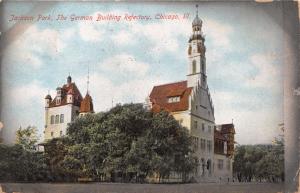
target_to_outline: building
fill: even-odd
[[[79,90],[76,85],[72,80],[71,76],[68,76],[66,85],[65,83],[62,87],[57,87],[56,91],[56,95],[53,100],[49,93],[45,98],[45,122],[44,139],[47,140],[65,135],[68,124],[72,121],[78,116],[82,116],[88,113],[94,113],[93,107],[93,103],[92,98],[87,90],[86,96],[83,98]]]
[[[198,11],[192,23],[192,34],[188,41],[188,57],[187,80],[162,85],[154,86],[147,100],[148,106],[155,112],[165,110],[174,116],[175,119],[179,121],[182,126],[188,128],[193,138],[195,149],[195,154],[198,159],[198,167],[192,177],[198,181],[227,181],[232,179],[232,169],[234,145],[234,135],[235,133],[233,124],[226,124],[218,126],[215,125],[214,108],[207,82],[206,65],[206,58],[205,54],[206,50],[204,36],[202,32],[202,21],[198,16]]]

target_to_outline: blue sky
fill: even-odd
[[[44,97],[48,91],[54,96],[56,87],[64,84],[69,72],[84,96],[86,92],[87,67],[90,67],[90,92],[94,100],[95,110],[100,111],[106,110],[112,106],[112,99],[114,103],[143,102],[154,85],[182,80],[186,80],[187,64],[187,41],[192,31],[191,23],[195,15],[195,3],[189,3],[90,3],[65,3],[61,2],[52,4],[42,11],[38,11],[37,4],[20,2],[10,3],[6,2],[4,8],[4,21],[3,32],[7,31],[18,26],[29,26],[25,30],[21,31],[5,48],[2,60],[3,101],[2,114],[2,121],[5,126],[3,130],[5,140],[12,141],[14,137],[14,132],[19,126],[36,125],[42,135],[44,120]],[[199,16],[203,21],[203,32],[206,38],[205,44],[207,48],[206,56],[208,83],[215,108],[216,124],[235,122],[236,130],[236,141],[241,144],[270,143],[278,133],[278,124],[283,122],[283,103],[282,72],[283,66],[282,45],[283,31],[279,25],[280,21],[271,18],[261,7],[253,3],[220,4],[203,2],[199,4]],[[126,21],[121,19],[120,21],[56,21],[56,15],[62,14],[68,17],[73,14],[80,16],[91,16],[112,14],[123,16],[127,14],[154,16],[161,13],[182,15],[189,12],[190,17],[179,21],[171,20]],[[52,21],[34,21],[8,22],[12,15],[51,15]]]

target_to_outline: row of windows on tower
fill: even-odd
[[[192,137],[193,143],[196,150],[199,148],[199,143],[200,145],[200,147],[202,151],[206,151],[210,153],[212,150],[212,141],[210,140],[200,139],[200,143],[199,142],[199,138],[197,137]]]
[[[64,114],[59,114],[61,115],[51,115],[50,125],[51,124],[55,124],[64,123]]]
[[[201,126],[202,132],[205,132],[206,130],[205,124],[203,122]],[[194,128],[195,130],[198,129],[198,121],[195,120],[194,123]],[[212,128],[209,124],[207,127],[207,132],[210,133],[212,132]]]

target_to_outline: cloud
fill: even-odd
[[[121,31],[115,35],[112,35],[111,37],[115,44],[118,45],[130,45],[136,42],[133,35],[130,33],[124,30]]]
[[[47,92],[47,88],[43,87],[40,82],[39,82],[35,80],[30,83],[25,85],[22,85],[15,87],[12,89],[8,91],[8,95],[6,97],[13,100],[17,102],[19,108],[25,108],[29,107],[34,103],[39,106],[44,104],[44,98]]]
[[[95,111],[98,112],[107,110],[117,103],[129,103],[131,102],[136,103],[140,102],[143,103],[152,90],[153,86],[160,84],[165,83],[169,81],[161,77],[151,76],[152,75],[141,77],[133,76],[131,80],[120,82],[122,83],[117,83],[111,80],[109,74],[94,72],[90,77],[90,83],[89,90],[94,102]],[[84,77],[80,77],[75,81],[82,93],[86,93],[85,92],[84,88],[86,88],[86,77],[82,76]]]
[[[231,45],[231,40],[230,38],[231,36],[234,32],[232,27],[228,24],[222,23],[215,20],[209,19],[208,19],[204,21],[203,26],[203,31],[205,35],[206,33],[210,40],[211,40],[214,47],[218,48],[218,50],[224,49],[228,50],[233,47]]]
[[[47,89],[37,80],[33,80],[33,81],[29,83],[16,86],[12,88],[8,87],[4,87],[3,91],[5,94],[3,98],[3,105],[1,108],[2,120],[5,126],[3,130],[3,137],[5,141],[10,143],[14,141],[15,137],[15,133],[17,129],[21,126],[24,128],[30,125],[33,126],[37,126],[39,131],[38,135],[42,136],[43,127],[44,121],[44,98],[47,93]]]
[[[250,61],[250,65],[254,66],[256,68],[257,72],[252,78],[247,81],[247,85],[251,87],[261,88],[265,88],[273,91],[277,91],[282,88],[280,81],[281,81],[280,66],[277,65],[276,60],[278,58],[274,55],[269,53],[265,53],[263,54],[255,54],[251,56]]]
[[[181,21],[162,21],[153,23],[149,23],[143,24],[139,23],[135,25],[131,29],[132,33],[136,34],[137,36],[141,36],[147,40],[150,44],[151,48],[151,52],[153,53],[153,56],[157,56],[161,55],[165,53],[175,53],[183,50],[179,50],[179,38],[182,37],[188,37],[191,32],[191,25],[188,21],[184,21],[180,20]]]
[[[80,23],[79,26],[79,34],[81,38],[85,41],[93,42],[95,41],[99,42],[99,41],[103,40],[103,34],[104,34],[103,30],[100,29],[95,26],[94,24],[90,23]]]
[[[223,91],[217,91],[211,93],[215,108],[215,112],[216,124],[222,124],[231,123],[233,118],[233,123],[235,124],[236,134],[236,141],[241,144],[271,143],[271,142],[278,134],[278,124],[283,121],[282,110],[283,110],[281,105],[274,106],[261,106],[261,108],[252,108],[253,104],[255,106],[262,101],[259,100],[266,100],[266,98],[260,97],[254,97],[251,95],[248,96],[242,93],[237,92]],[[245,106],[241,108],[237,108],[238,102]],[[278,109],[282,109],[279,112]],[[262,136],[264,137],[257,137]]]
[[[149,64],[137,60],[135,56],[124,53],[121,54],[112,56],[112,57],[106,59],[99,64],[101,69],[105,70],[103,71],[108,71],[116,73],[117,72],[121,74],[125,74],[128,75],[128,73],[132,73],[130,74],[133,75],[144,76],[148,70],[149,66]]]
[[[59,53],[61,53],[66,46],[65,39],[71,38],[73,33],[69,30],[63,31],[59,31],[51,29],[39,29],[36,25],[32,25],[20,36],[4,50],[3,61],[4,64],[23,65],[29,66],[35,69],[37,69],[42,66],[43,62],[41,55],[47,55],[52,57]]]

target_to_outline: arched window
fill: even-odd
[[[61,114],[60,117],[60,123],[63,123],[64,121],[64,114]]]
[[[55,124],[58,124],[59,122],[59,115],[56,115],[55,118]]]
[[[196,72],[196,60],[193,60],[192,65],[192,73],[195,74]]]

